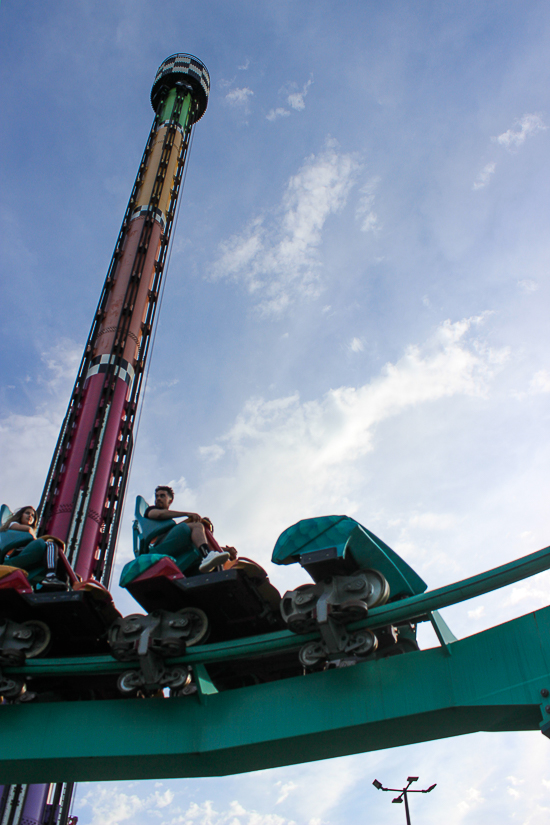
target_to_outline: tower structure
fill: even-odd
[[[85,580],[91,578],[109,584],[133,446],[133,432],[173,225],[194,125],[206,111],[210,88],[209,72],[201,61],[189,54],[175,54],[166,59],[157,71],[150,94],[155,115],[107,273],[43,491],[39,509],[39,535],[55,535],[66,543],[66,554],[76,573]],[[0,786],[0,825],[67,825],[73,786],[72,782],[50,784]]]
[[[40,532],[56,535],[66,542],[66,553],[76,572],[85,579],[92,576],[108,585],[133,444],[133,430],[167,254],[193,126],[206,111],[210,86],[209,72],[199,59],[187,54],[176,54],[166,59],[157,71],[151,94],[155,115],[112,257],[48,475],[39,510]]]

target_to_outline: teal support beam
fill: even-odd
[[[478,731],[538,730],[550,724],[542,691],[550,690],[550,607],[452,643],[452,657],[439,647],[298,677],[217,693],[208,693],[208,680],[201,681],[201,694],[172,699],[125,699],[108,701],[11,705],[0,707],[0,783],[35,783],[57,781],[88,781],[225,775],[387,748]],[[92,725],[82,725],[82,718],[95,719]]]
[[[456,638],[438,611],[435,610],[430,613],[430,620],[439,641],[441,645],[450,656],[451,650],[450,645],[458,639]]]

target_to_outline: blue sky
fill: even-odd
[[[305,2],[297,0],[194,4],[173,0],[31,3],[1,6],[2,188],[0,193],[2,290],[0,425],[2,464],[0,498],[13,507],[38,502],[61,420],[152,118],[148,95],[158,64],[174,51],[193,52],[207,64],[213,84],[208,111],[196,128],[140,426],[115,576],[131,555],[130,524],[135,494],[150,496],[156,483],[174,483],[178,505],[211,515],[219,538],[265,564],[280,590],[304,582],[300,570],[270,567],[270,552],[281,530],[301,517],[347,511],[391,545],[435,588],[550,544],[547,422],[550,414],[549,289],[550,8],[543,2]],[[399,783],[411,772],[438,789],[414,802],[413,817],[464,825],[547,822],[550,809],[547,741],[538,733],[471,736],[226,779],[79,785],[75,811],[84,825],[157,822],[161,825],[334,825],[362,818],[399,823],[404,815],[371,782]],[[544,575],[444,612],[454,632],[462,637],[549,603],[550,575]],[[130,598],[114,587],[115,601],[125,613],[136,609]],[[435,643],[423,630],[424,647]]]

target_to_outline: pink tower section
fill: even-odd
[[[93,484],[88,493],[89,499],[84,523],[76,527],[79,549],[74,571],[84,579],[89,578],[93,570],[100,533],[102,529],[102,514],[134,373],[142,330],[160,246],[162,231],[157,219],[153,224],[138,289],[133,298],[128,299],[129,289],[135,262],[143,236],[145,217],[139,216],[132,221],[126,237],[102,324],[98,334],[78,416],[75,423],[65,464],[59,483],[51,518],[46,526],[46,532],[67,541],[74,510],[81,492],[80,477],[91,469],[86,464],[86,457],[96,438],[102,442],[93,476]],[[115,382],[108,415],[102,431],[97,429],[96,423],[105,394],[104,389],[107,382]],[[111,356],[125,316],[129,316],[125,344],[121,357]]]

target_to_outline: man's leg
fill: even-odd
[[[203,558],[199,568],[199,573],[205,573],[219,566],[229,559],[230,554],[224,551],[211,550],[207,542],[205,529],[202,523],[193,522],[189,525],[191,528],[191,537],[194,545],[197,547]]]
[[[229,553],[224,552],[220,553],[209,548],[204,527],[200,522],[182,522],[171,529],[164,539],[151,548],[151,552],[160,552],[174,557],[179,568],[183,573],[192,574],[196,572],[204,573],[220,565],[229,558]]]
[[[172,556],[176,561],[177,566],[183,573],[188,574],[197,569],[199,564],[202,559],[202,555],[192,542],[190,525],[184,522],[173,527],[165,536],[161,542],[158,542],[149,548],[149,552],[154,553]]]

